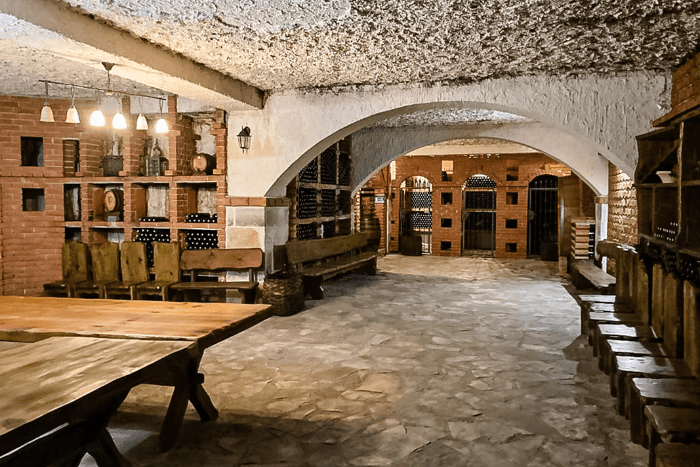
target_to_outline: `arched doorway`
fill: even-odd
[[[421,253],[426,254],[432,254],[432,185],[426,177],[420,176],[411,176],[402,182],[400,188],[400,236],[399,240],[400,244],[407,242],[409,238],[421,237]],[[401,252],[406,248],[400,247]]]
[[[468,178],[463,187],[463,249],[462,253],[466,255],[484,255],[493,256],[495,248],[496,218],[496,182],[488,176],[483,174],[476,174]]]
[[[558,177],[551,175],[540,175],[532,180],[529,184],[528,207],[528,255],[539,255],[545,260],[553,261],[557,259],[558,253]]]

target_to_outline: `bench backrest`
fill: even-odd
[[[93,277],[95,281],[119,281],[119,245],[115,243],[90,244],[90,252],[93,269]]]
[[[155,280],[161,282],[179,282],[181,278],[179,263],[180,253],[180,248],[178,243],[153,242],[154,254],[154,260]]]
[[[187,250],[183,251],[180,260],[180,268],[184,271],[221,271],[244,270],[253,270],[261,268],[263,264],[263,251],[259,248],[250,248],[246,249],[221,249]]]
[[[65,281],[78,282],[87,281],[89,276],[88,261],[88,246],[83,243],[71,241],[62,245],[62,276]]]
[[[311,261],[316,261],[321,259],[346,253],[355,250],[364,248],[367,244],[367,235],[361,232],[349,235],[320,239],[286,242],[287,257],[289,264],[296,265]]]
[[[128,282],[147,282],[149,278],[146,249],[145,243],[141,242],[135,242],[125,241],[121,244],[120,251],[121,273],[122,280]]]

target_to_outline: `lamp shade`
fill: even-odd
[[[148,124],[147,120],[143,114],[142,113],[138,115],[138,116],[136,124],[136,129],[139,130],[148,130]]]
[[[79,114],[75,106],[73,105],[68,109],[66,119],[66,123],[70,123],[79,124],[80,122]]]
[[[53,112],[51,108],[48,104],[48,102],[46,102],[43,107],[41,111],[40,121],[43,122],[54,122],[54,119]]]
[[[101,127],[105,126],[105,117],[101,110],[98,108],[91,114],[90,121],[90,125],[92,126]]]
[[[117,129],[121,130],[127,128],[127,124],[124,115],[120,112],[119,112],[114,115],[112,122],[112,125],[113,129]]]
[[[164,118],[159,118],[156,123],[156,125],[155,129],[156,133],[168,133],[169,130],[167,122]]]

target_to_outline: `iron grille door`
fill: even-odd
[[[496,214],[496,182],[486,175],[474,175],[466,181],[463,196],[463,254],[484,254],[493,255],[495,248]]]
[[[538,255],[547,260],[557,260],[551,258],[558,256],[557,246],[558,242],[558,177],[551,175],[541,175],[532,180],[529,185],[528,208],[528,255]]]
[[[408,177],[401,185],[400,224],[400,232],[401,236],[413,236],[417,235],[421,237],[422,249],[422,253],[427,254],[432,254],[432,186],[428,180],[424,177],[418,176]]]

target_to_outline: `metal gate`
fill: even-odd
[[[486,175],[478,174],[470,177],[465,183],[463,194],[463,254],[489,255],[493,256],[495,248],[496,216],[496,182]]]
[[[558,256],[558,177],[551,175],[541,175],[532,180],[529,185],[528,208],[528,255],[539,255],[544,260],[556,260]]]
[[[432,254],[432,185],[427,178],[420,176],[413,176],[406,179],[401,185],[400,196],[400,239],[412,236],[421,236],[422,254]]]

